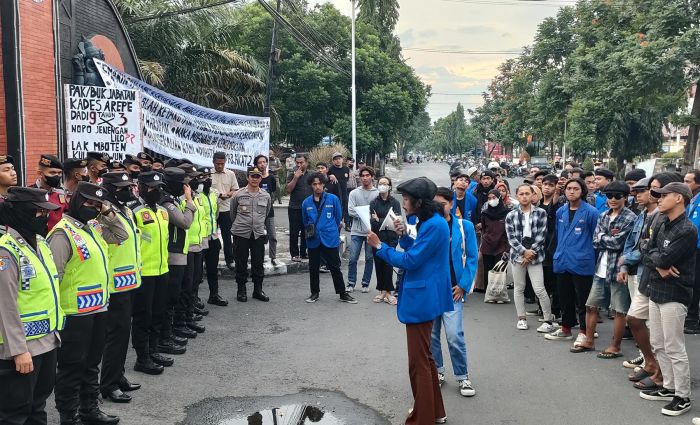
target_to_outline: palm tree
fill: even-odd
[[[252,58],[235,50],[234,36],[241,23],[233,7],[226,5],[198,10],[188,13],[174,15],[168,13],[189,8],[203,6],[220,2],[220,0],[114,0],[117,6],[122,13],[139,58],[139,63],[143,76],[147,82],[177,96],[206,107],[236,113],[260,115],[264,108],[266,68]],[[152,19],[137,20],[144,17]]]

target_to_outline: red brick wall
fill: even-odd
[[[55,72],[52,1],[46,1],[39,3],[28,0],[21,0],[19,3],[21,38],[22,81],[24,108],[24,117],[26,149],[26,182],[32,185],[36,177],[36,170],[40,154],[44,153],[57,154],[58,148]]]
[[[3,154],[7,152],[7,144],[6,121],[6,111],[4,89],[3,78],[4,78],[2,61],[0,61],[0,154]],[[0,43],[0,58],[2,58],[2,43]],[[2,28],[0,25],[0,38],[1,40]]]

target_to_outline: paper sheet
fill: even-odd
[[[380,231],[386,230],[395,231],[394,220],[395,220],[401,216],[397,216],[394,212],[392,207],[390,209],[385,219],[380,227]]]
[[[370,208],[369,204],[364,206],[358,206],[354,208],[362,224],[363,230],[370,231],[371,229],[370,216],[371,218],[370,212]]]

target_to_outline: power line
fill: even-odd
[[[448,93],[432,92],[431,95],[436,95],[455,96],[483,96],[484,93]]]
[[[329,35],[317,29],[310,25],[304,17],[305,13],[299,9],[293,0],[283,0],[285,4],[287,4],[292,11],[292,15],[295,16],[298,21],[313,35],[315,35],[315,38],[319,45],[325,44],[334,47],[338,50],[340,50],[339,43],[336,39]]]
[[[182,9],[176,11],[166,12],[158,14],[149,15],[142,17],[127,20],[126,23],[129,24],[149,20],[158,19],[181,15],[185,14],[192,13],[199,11],[241,1],[242,0],[224,0],[216,3],[200,6],[193,7]]]
[[[481,0],[439,0],[445,2],[471,4],[486,5],[529,6],[551,7],[555,8],[559,8],[567,6],[573,6],[577,2],[573,1],[569,2],[564,0],[559,0],[559,3],[553,3],[542,1],[507,1],[503,0],[499,1]]]
[[[436,53],[452,54],[469,55],[512,55],[516,56],[524,53],[523,49],[519,51],[509,50],[458,50],[442,49],[432,48],[410,47],[403,47],[402,50]]]

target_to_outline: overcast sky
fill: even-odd
[[[515,0],[400,0],[400,18],[396,30],[404,49],[412,47],[444,50],[511,51],[531,44],[538,25],[544,18],[555,15],[560,4],[571,4],[569,0],[552,0],[540,2],[519,2]],[[433,120],[449,114],[460,101],[466,108],[472,108],[482,103],[481,97],[463,94],[481,93],[497,73],[497,66],[512,55],[474,55],[452,54],[404,50],[404,56],[426,84],[431,84],[434,94],[427,109]],[[348,15],[351,9],[349,0],[326,0]]]

